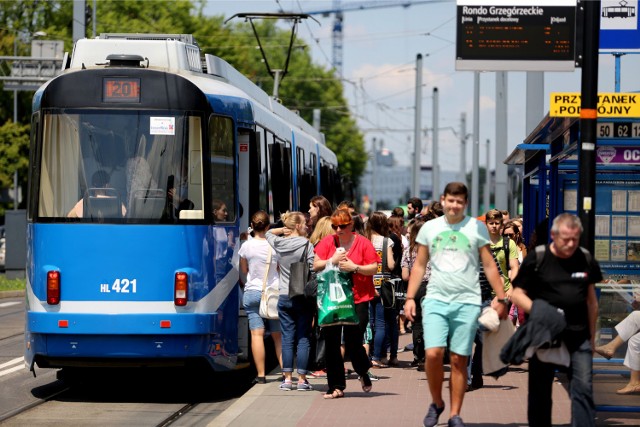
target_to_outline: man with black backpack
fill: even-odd
[[[594,285],[603,279],[599,265],[587,250],[578,246],[583,229],[580,219],[573,214],[563,213],[554,219],[551,231],[552,243],[529,252],[523,262],[519,273],[513,282],[515,288],[512,295],[512,301],[530,315],[528,321],[519,328],[501,352],[501,360],[506,363],[516,363],[523,360],[530,351],[535,351],[529,362],[528,418],[529,426],[550,426],[552,409],[552,387],[556,369],[563,361],[568,370],[569,392],[571,400],[572,426],[588,427],[595,426],[595,409],[592,386],[592,365],[596,320],[599,309]]]

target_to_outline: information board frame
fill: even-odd
[[[456,70],[461,71],[574,71],[576,64],[576,19],[577,9],[575,0],[457,0]]]

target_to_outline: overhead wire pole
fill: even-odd
[[[416,78],[415,111],[414,142],[414,152],[412,180],[412,197],[420,197],[420,179],[421,162],[420,158],[421,144],[421,137],[422,127],[421,123],[422,105],[422,55],[417,53],[416,64]]]
[[[433,143],[432,152],[432,193],[431,200],[439,200],[440,188],[439,154],[438,152],[439,138],[438,129],[439,125],[438,108],[438,89],[433,87],[433,109],[432,113],[433,119],[433,124],[432,139]]]
[[[490,141],[488,138],[486,141],[486,156],[485,183],[483,197],[483,213],[485,213],[489,210],[490,202],[490,187],[491,183],[490,181],[491,177],[490,170]]]
[[[582,65],[581,90],[580,133],[578,151],[579,162],[578,171],[578,215],[581,220],[584,230],[581,239],[581,245],[593,253],[595,245],[594,240],[595,234],[596,176],[597,108],[598,55],[599,43],[601,1],[579,1],[579,7],[584,7],[583,40],[584,52]]]
[[[471,216],[477,217],[479,209],[479,142],[480,120],[480,73],[476,70],[474,73],[474,113],[473,136],[472,172],[471,193]]]
[[[466,129],[466,113],[462,111],[461,115],[460,128],[460,142],[461,146],[460,167],[460,171],[459,182],[466,183],[466,142],[467,138]]]

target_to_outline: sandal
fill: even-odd
[[[344,393],[342,390],[338,389],[334,389],[334,390],[330,392],[329,391],[322,397],[325,399],[335,399],[342,398],[344,397]]]
[[[372,385],[371,380],[368,374],[366,374],[360,377],[360,381],[362,386],[362,390],[366,393],[369,393],[372,389]]]
[[[381,361],[372,360],[371,362],[371,366],[374,368],[378,368],[378,369],[382,368],[386,368],[389,366],[385,364],[380,362]]]

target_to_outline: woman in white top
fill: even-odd
[[[265,235],[269,227],[270,221],[268,214],[263,211],[258,211],[252,216],[251,223],[253,231],[253,238],[245,242],[239,250],[239,264],[242,275],[246,275],[246,282],[244,286],[243,305],[247,314],[251,336],[251,348],[257,372],[257,376],[253,383],[266,383],[265,370],[265,347],[264,343],[265,323],[267,324],[273,340],[277,357],[282,367],[281,346],[281,334],[279,320],[263,319],[259,314],[260,301],[266,272],[266,286],[278,288],[279,284],[279,278],[277,266],[278,257],[266,240]],[[271,260],[267,270],[267,260],[271,252]]]

